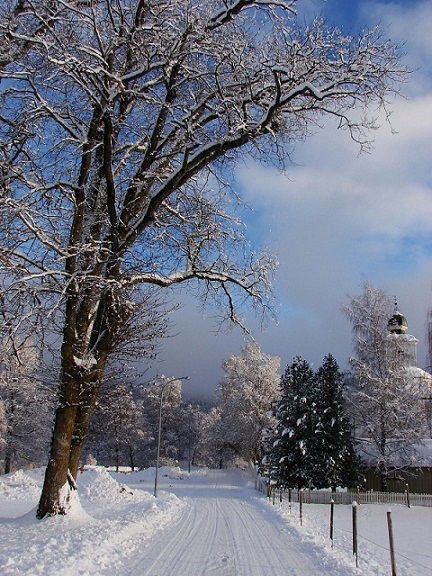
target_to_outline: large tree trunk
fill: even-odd
[[[68,492],[65,488],[68,484],[70,449],[74,430],[78,396],[76,392],[76,383],[64,381],[62,385],[63,392],[60,405],[56,412],[51,444],[50,456],[45,475],[44,483],[40,500],[36,515],[40,520],[47,515],[66,514],[69,500]]]
[[[12,455],[12,450],[7,444],[6,449],[4,461],[4,473],[8,475],[11,471]]]
[[[82,306],[81,318],[74,313],[76,301],[71,300],[67,308],[64,339],[62,347],[62,371],[59,407],[56,412],[51,444],[50,455],[41,496],[36,516],[40,519],[48,515],[67,514],[70,498],[70,490],[75,488],[75,482],[78,472],[82,450],[90,421],[99,393],[101,381],[108,356],[111,335],[105,320],[109,315],[110,308],[106,298],[101,298],[99,305],[104,311],[100,322],[94,330],[99,334],[103,332],[105,336],[96,339],[98,345],[94,344],[95,340],[91,338],[85,343],[82,335],[88,328],[81,320],[86,317],[87,304]],[[91,350],[96,362],[87,368],[78,362],[76,358],[83,358],[87,350]]]
[[[73,435],[71,441],[69,464],[69,470],[73,477],[76,479],[81,464],[80,460],[88,429],[97,397],[96,395],[88,406],[78,408],[75,419],[75,425]]]
[[[13,440],[13,435],[12,431],[15,408],[15,404],[12,402],[10,409],[10,418],[12,421],[8,427],[6,437],[6,445],[4,463],[4,473],[9,474],[12,469],[12,459],[14,451],[12,446]]]
[[[94,385],[91,378],[87,379],[81,378],[78,385],[74,382],[63,382],[64,391],[63,399],[56,413],[55,422],[52,438],[50,457],[46,472],[42,493],[37,513],[37,518],[42,518],[47,515],[66,514],[68,507],[68,498],[63,492],[67,493],[69,488],[73,489],[80,465],[80,459],[90,421],[96,402],[100,385]],[[79,392],[79,388],[86,388],[91,390],[87,400],[83,405],[77,405],[81,400]]]

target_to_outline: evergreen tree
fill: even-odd
[[[345,410],[343,394],[344,379],[335,359],[329,354],[315,375],[307,362],[300,357],[296,357],[291,365],[287,367],[281,382],[281,399],[275,406],[274,414],[277,420],[276,426],[272,429],[264,431],[262,445],[263,457],[262,468],[281,485],[300,488],[311,485],[317,488],[343,486],[356,486],[360,479],[360,461],[355,453],[351,434],[352,428]]]
[[[359,459],[355,453],[352,438],[352,427],[345,410],[343,396],[344,378],[334,357],[330,354],[325,357],[322,365],[316,373],[314,391],[314,418],[315,422],[314,447],[313,485],[317,488],[343,486],[356,486],[360,479],[360,472]]]
[[[275,415],[278,422],[274,430],[275,440],[268,456],[268,463],[278,483],[283,486],[302,488],[307,486],[312,479],[314,458],[313,451],[313,415],[314,411],[313,398],[313,391],[314,375],[308,363],[298,355],[289,366],[288,365],[281,380],[281,399],[275,404]]]

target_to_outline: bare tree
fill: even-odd
[[[231,355],[223,364],[225,377],[219,388],[219,394],[218,407],[220,411],[222,421],[223,437],[230,446],[236,449],[237,454],[249,461],[254,463],[258,462],[263,429],[271,426],[273,419],[270,415],[271,405],[279,398],[280,390],[280,358],[264,354],[256,343],[250,343],[243,349],[241,355]]]
[[[98,462],[105,465],[115,465],[118,472],[120,466],[129,466],[133,472],[136,466],[142,465],[142,454],[144,445],[149,443],[144,424],[144,414],[142,398],[137,397],[134,393],[134,386],[129,383],[107,383],[103,388],[89,428],[89,438],[84,449],[88,456],[96,457]]]
[[[146,429],[151,440],[148,446],[146,456],[146,465],[155,464],[157,460],[157,448],[159,444],[161,462],[167,463],[179,459],[179,439],[183,416],[182,397],[182,380],[174,377],[169,378],[162,375],[142,390],[144,401],[144,416],[146,423]]]
[[[34,295],[35,305],[45,296],[57,297],[50,307],[60,312],[63,321],[59,397],[50,456],[37,517],[68,512],[65,484],[74,485],[85,432],[98,396],[105,368],[120,326],[130,314],[128,290],[143,283],[165,288],[183,282],[201,281],[203,299],[214,298],[234,321],[240,322],[236,306],[246,295],[259,306],[266,302],[275,261],[267,254],[251,254],[239,223],[229,211],[232,198],[224,181],[230,164],[241,150],[282,162],[290,145],[316,127],[325,113],[335,116],[361,146],[367,146],[369,129],[377,126],[368,111],[386,107],[388,97],[405,77],[397,48],[372,29],[353,39],[317,21],[304,28],[294,18],[294,0],[237,0],[209,2],[194,0],[148,0],[32,2],[9,0],[0,13],[3,88],[0,97],[1,203],[0,262],[7,271],[6,289]]]
[[[195,464],[195,460],[199,453],[199,447],[202,437],[201,427],[205,417],[204,407],[198,404],[194,404],[188,403],[182,410],[181,426],[178,440],[179,446],[179,454],[180,458],[188,461],[188,472],[191,472],[191,466]]]
[[[232,443],[230,437],[226,434],[225,425],[223,421],[221,409],[217,406],[212,406],[205,414],[201,422],[200,437],[200,441],[198,447],[198,458],[200,462],[212,468],[217,467],[221,469],[230,466],[234,466],[239,459],[238,446]]]
[[[29,338],[23,338],[21,334],[16,334],[13,329],[17,327],[7,322],[0,327],[0,396],[2,428],[0,435],[0,452],[4,466],[4,473],[8,473],[20,466],[41,465],[46,458],[49,445],[49,438],[54,405],[54,392],[52,387],[42,380],[41,365],[38,349]]]
[[[415,453],[415,446],[424,436],[424,404],[418,386],[404,369],[404,359],[395,339],[389,333],[387,325],[394,312],[391,299],[384,291],[365,284],[361,295],[349,297],[349,303],[343,306],[343,311],[352,323],[354,350],[354,354],[350,361],[352,368],[352,377],[348,398],[351,403],[357,431],[361,436],[361,446],[370,461],[374,461],[380,473],[382,490],[387,490],[387,477],[388,467],[409,462]]]

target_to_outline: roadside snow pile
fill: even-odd
[[[105,576],[109,574],[130,574],[130,569],[125,571],[124,567],[129,566],[156,533],[178,520],[187,504],[173,494],[162,491],[157,499],[148,491],[137,486],[129,487],[116,481],[104,467],[88,467],[78,475],[78,493],[74,492],[70,513],[66,516],[47,517],[42,521],[37,520],[35,514],[45,472],[43,468],[26,472],[21,471],[0,478],[0,563],[2,576]],[[120,480],[129,479],[129,475],[122,475]]]
[[[183,471],[177,466],[173,467],[163,467],[159,472],[161,475],[173,480],[183,480],[188,474],[187,472]]]
[[[111,501],[109,502],[135,500],[134,495],[128,487],[116,481],[105,468],[97,466],[93,467],[87,467],[77,476],[78,492],[80,497],[84,497],[88,500],[93,501]]]
[[[120,483],[125,481],[129,484],[148,484],[151,489],[153,488],[155,479],[155,466],[143,469],[132,472],[130,471],[125,472],[123,471],[120,472],[110,471],[110,475]],[[190,478],[191,474],[177,466],[161,466],[158,470],[158,475],[159,479],[167,478],[171,480],[182,480]],[[205,475],[209,470],[205,469]]]
[[[0,477],[0,494],[1,496],[11,500],[16,500],[36,498],[40,497],[41,485],[22,470],[15,471],[17,472]]]

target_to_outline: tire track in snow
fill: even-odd
[[[340,573],[338,567],[324,562],[319,550],[313,544],[302,541],[294,530],[268,508],[263,499],[257,498],[251,488],[235,485],[236,477],[225,471],[211,471],[208,476],[209,485],[190,490],[193,497],[186,496],[187,506],[179,520],[147,541],[140,557],[136,558],[132,571],[130,562],[124,573],[135,576],[279,576],[286,574],[290,576],[328,576]],[[183,497],[189,492],[185,485],[182,490]]]
[[[179,566],[187,566],[187,572],[188,576],[201,574],[200,569],[200,559],[198,555],[196,559],[191,554],[190,546],[199,549],[205,546],[212,550],[219,528],[217,522],[212,521],[215,515],[210,509],[206,515],[198,506],[190,506],[189,502],[184,513],[176,524],[169,527],[146,543],[142,557],[135,565],[133,571],[129,575],[151,576],[174,575],[180,576]]]
[[[290,530],[288,526],[278,517],[261,505],[259,500],[243,500],[232,506],[232,502],[222,502],[222,513],[227,515],[229,519],[230,531],[236,544],[235,549],[236,564],[234,574],[245,576],[280,576],[285,573],[294,576],[317,576],[334,574],[334,570],[327,571],[323,565],[321,559],[313,553],[313,546],[300,541]]]

